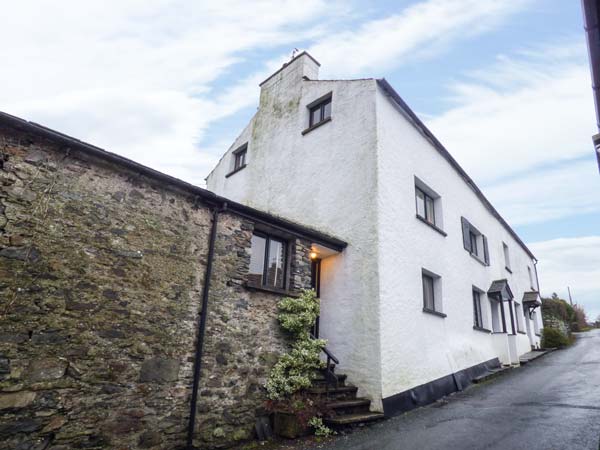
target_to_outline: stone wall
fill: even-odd
[[[543,314],[543,320],[544,328],[553,328],[558,330],[565,335],[569,335],[570,331],[570,327],[566,322],[559,318],[555,316],[548,314]]]
[[[52,142],[5,127],[0,130],[0,449],[53,450],[108,448],[131,449],[140,448],[173,449],[184,445],[189,410],[194,350],[212,213],[189,194],[72,149],[60,148]],[[278,295],[245,289],[253,222],[224,212],[219,219],[199,401],[196,441],[216,448],[253,437],[254,417],[260,413],[265,396],[263,387],[268,371],[286,344],[276,321]],[[310,286],[309,242],[296,241],[293,246],[291,276],[294,289]]]

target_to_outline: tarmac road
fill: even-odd
[[[521,449],[534,450],[539,449],[600,450],[600,329],[579,334],[576,344],[567,349],[553,352],[495,379],[451,396],[445,401],[398,416],[318,446],[325,450],[404,450]]]

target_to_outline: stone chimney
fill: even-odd
[[[273,95],[279,97],[281,93],[285,92],[288,97],[300,92],[302,79],[307,78],[313,80],[318,79],[318,74],[320,63],[314,59],[311,55],[306,52],[302,52],[286,63],[277,71],[270,76],[259,85],[261,88],[261,105],[266,101],[268,96]]]

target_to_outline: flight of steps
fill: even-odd
[[[346,384],[346,375],[334,373],[334,364],[331,369],[334,380],[330,374],[329,381],[329,389],[327,389],[327,384],[326,369],[319,371],[316,378],[314,379],[312,387],[307,390],[307,394],[318,397],[326,402],[326,409],[330,412],[327,416],[323,418],[323,422],[330,427],[338,429],[349,426],[380,420],[384,418],[384,414],[370,411],[371,400],[366,398],[361,398],[357,397],[357,393],[358,387]]]

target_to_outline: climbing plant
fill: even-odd
[[[319,359],[320,352],[327,342],[322,339],[312,339],[310,332],[319,314],[320,304],[314,290],[303,290],[298,298],[287,297],[281,300],[278,305],[279,311],[278,319],[283,329],[290,333],[292,340],[291,350],[287,353],[282,355],[272,369],[266,384],[267,394],[270,400],[282,400],[303,389],[310,387],[315,375],[315,371],[325,366]]]

